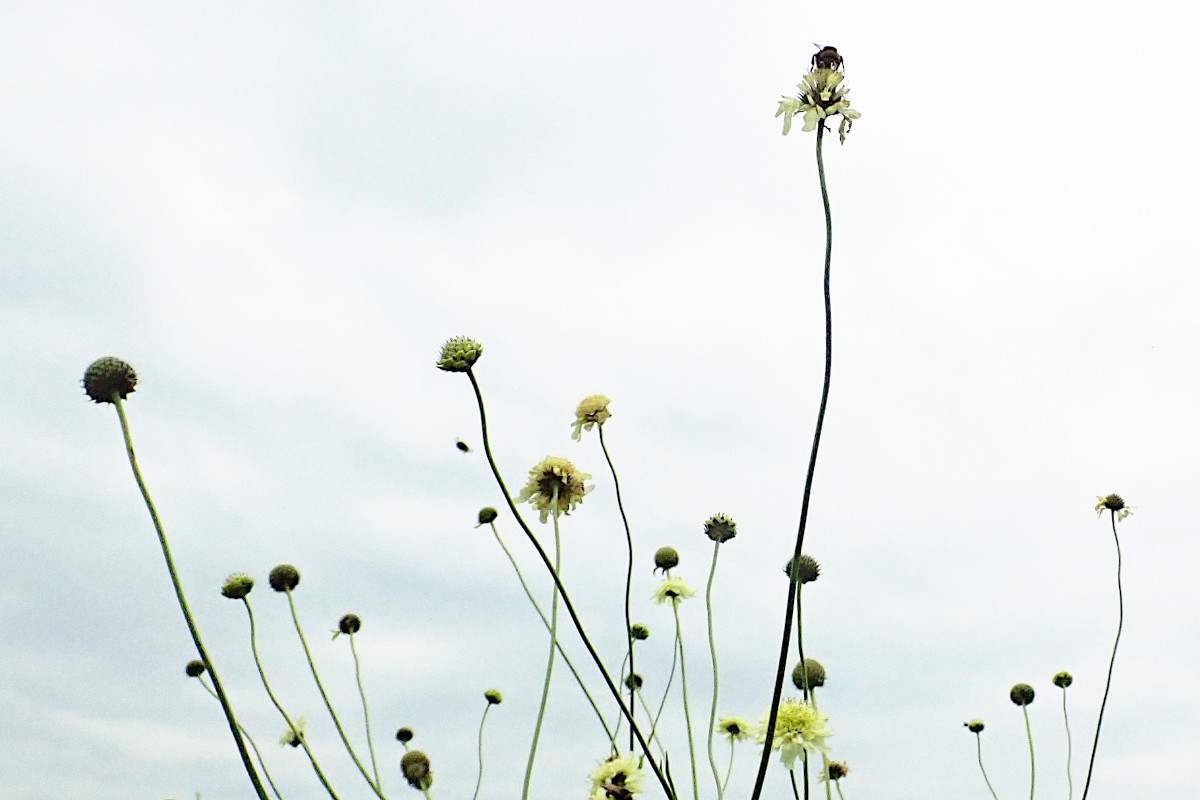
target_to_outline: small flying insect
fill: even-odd
[[[843,59],[834,46],[822,46],[814,44],[820,48],[812,57],[811,62],[814,69],[828,68],[829,69],[841,69],[843,65]]]
[[[460,439],[456,441],[456,446],[458,450],[464,453],[470,453],[472,448]]]

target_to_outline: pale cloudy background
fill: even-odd
[[[850,798],[987,797],[964,719],[983,716],[985,756],[1001,796],[1019,796],[1029,784],[1024,725],[1007,689],[1029,681],[1041,797],[1066,795],[1065,744],[1054,672],[1070,669],[1078,797],[1116,621],[1113,537],[1091,511],[1097,493],[1122,492],[1136,511],[1122,526],[1127,620],[1090,798],[1196,796],[1197,637],[1195,219],[1195,10],[1182,2],[755,4],[685,2],[14,3],[0,5],[0,686],[0,793],[6,800],[251,797],[218,708],[182,670],[194,654],[124,456],[114,411],[86,403],[77,382],[94,357],[125,357],[143,378],[128,405],[140,456],[215,661],[288,798],[321,794],[300,753],[276,744],[282,725],[255,682],[242,611],[216,591],[231,570],[252,572],[267,665],[287,706],[310,719],[310,738],[344,799],[369,795],[340,754],[267,571],[285,560],[303,572],[297,599],[321,668],[352,731],[359,731],[348,646],[327,633],[347,610],[364,617],[359,643],[389,794],[403,798],[394,728],[410,724],[435,765],[437,798],[467,797],[475,782],[475,730],[487,687],[507,698],[488,718],[484,798],[518,798],[546,643],[492,536],[472,527],[479,506],[502,504],[480,453],[459,454],[454,439],[480,440],[468,380],[432,367],[443,339],[467,333],[487,346],[479,366],[498,457],[512,487],[547,453],[566,455],[595,477],[596,490],[564,526],[565,575],[606,656],[619,661],[623,538],[596,436],[569,441],[574,404],[597,390],[614,398],[607,433],[639,548],[635,616],[653,629],[640,670],[660,689],[671,637],[670,611],[648,604],[650,553],[664,543],[682,552],[679,574],[702,587],[711,546],[700,525],[717,510],[734,516],[741,535],[723,549],[716,592],[724,713],[758,718],[766,709],[786,583],[780,571],[794,533],[821,372],[821,219],[811,133],[781,137],[774,103],[804,75],[815,42],[838,45],[861,119],[844,147],[826,146],[836,237],[834,384],[806,542],[825,572],[806,592],[806,643],[831,674],[823,696]],[[579,798],[605,743],[559,666],[534,784],[537,798]],[[682,606],[696,720],[707,713],[707,663],[701,601]],[[755,761],[752,746],[738,760],[729,797],[748,797]],[[548,596],[513,522],[501,528]],[[773,765],[765,797],[789,797],[784,771]],[[672,764],[687,787],[683,740],[674,736]]]

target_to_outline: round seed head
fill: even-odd
[[[631,690],[639,690],[643,685],[643,677],[636,673],[632,673],[625,678],[624,683],[626,687]]]
[[[820,567],[817,561],[807,554],[801,554],[800,556],[791,560],[784,568],[784,571],[791,579],[794,565],[797,581],[801,584],[815,581],[819,577],[820,571]]]
[[[1034,689],[1028,684],[1020,683],[1013,686],[1010,692],[1010,698],[1015,705],[1022,706],[1028,705],[1033,702],[1035,694]]]
[[[361,620],[356,614],[345,614],[339,621],[338,627],[340,632],[344,634],[353,634],[358,632],[361,628]]]
[[[1064,671],[1056,674],[1053,679],[1053,683],[1057,686],[1064,689],[1070,686],[1073,681],[1073,676],[1068,672]]]
[[[644,625],[639,623],[631,626],[631,634],[633,639],[639,641],[646,640],[650,634],[648,628]]]
[[[483,507],[478,514],[478,524],[480,525],[490,524],[498,518],[498,513],[496,509],[492,507]]]
[[[964,727],[966,727],[973,733],[979,734],[985,727],[984,723],[980,718],[976,718],[964,723]]]
[[[86,369],[83,381],[85,392],[90,399],[97,403],[113,403],[117,399],[124,399],[135,390],[137,376],[133,368],[127,363],[115,357],[103,357],[95,361]]]
[[[243,599],[250,593],[254,585],[254,579],[243,573],[234,573],[227,578],[221,590],[222,595],[231,599]]]
[[[811,658],[807,658],[802,662],[798,662],[794,668],[791,679],[798,690],[805,691],[804,676],[807,671],[808,689],[824,686],[826,675],[824,667],[816,660]]]
[[[490,689],[485,692],[484,695],[489,705],[497,705],[501,703],[503,698],[500,692],[494,689]]]
[[[708,519],[705,524],[705,532],[706,536],[715,542],[722,543],[735,537],[737,532],[735,520],[724,514],[715,514]]]
[[[679,554],[674,548],[668,547],[662,547],[657,550],[654,555],[655,571],[660,570],[666,571],[676,567],[679,563]]]
[[[401,760],[401,771],[408,784],[416,789],[425,790],[431,787],[433,778],[429,759],[422,751],[412,750],[405,753]]]
[[[294,590],[298,585],[300,578],[299,572],[292,565],[285,564],[274,567],[269,574],[269,583],[272,589],[278,592],[284,592]]]
[[[410,727],[400,727],[397,731],[395,738],[402,743],[406,743],[412,740],[414,736],[414,733]]]
[[[188,677],[198,677],[206,671],[206,667],[203,661],[197,660],[193,660],[188,662],[184,669]]]

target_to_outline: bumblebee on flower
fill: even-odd
[[[841,86],[844,75],[837,69],[831,66],[816,66],[798,85],[799,93],[794,97],[785,97],[781,99],[775,117],[784,116],[783,135],[787,135],[791,130],[793,116],[803,114],[805,132],[816,130],[818,125],[824,125],[824,120],[836,116],[842,116],[839,131],[840,141],[844,143],[846,133],[850,130],[853,120],[860,118],[860,113],[852,108],[846,96],[849,90]]]

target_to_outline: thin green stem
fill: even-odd
[[[572,674],[605,731],[607,737],[611,742],[615,742],[616,733],[610,729],[597,705],[565,650],[560,641],[556,639],[558,653]],[[494,522],[489,523],[496,539],[511,564],[526,595],[548,632],[550,631],[550,622],[534,597],[514,557],[502,539]]]
[[[299,728],[280,704],[270,686],[257,648],[255,619],[247,597],[241,597],[248,616],[252,654],[260,679],[267,694],[272,703],[284,719],[290,729],[299,741],[309,760],[319,781],[333,800],[339,800],[320,767]]]
[[[1073,800],[1073,785],[1071,764],[1072,760],[1072,741],[1067,706],[1067,691],[1066,686],[1062,686],[1063,697],[1062,699],[1064,722],[1067,740],[1067,752],[1066,767],[1069,791],[1069,800]]]
[[[817,126],[816,156],[826,223],[826,241],[824,277],[825,320],[826,324],[824,380],[804,487],[800,517],[791,564],[802,552],[817,456],[831,382],[832,346],[832,319],[830,285],[832,241],[832,220],[823,162],[822,148],[824,123]],[[772,702],[764,735],[765,743],[751,800],[758,800],[761,795],[773,739],[786,669],[794,598],[798,583],[795,569],[791,569],[779,659],[775,679]]]
[[[977,758],[981,771],[982,775],[989,790],[995,800],[999,799],[992,785],[984,767],[982,759],[981,740],[980,733],[976,731],[977,743]]]
[[[481,718],[478,735],[478,776],[474,794],[472,800],[477,800],[482,783],[483,767],[483,731],[487,716],[492,704],[490,700],[485,707],[484,712]]]
[[[253,750],[258,766],[272,791],[278,800],[282,800],[282,796],[273,782],[268,769],[258,747],[248,731],[239,722],[239,728],[243,736]],[[204,689],[215,699],[219,702],[219,698],[215,691],[208,684],[203,674],[200,674],[199,680]]]
[[[179,606],[198,654],[212,679],[213,685],[245,769],[260,800],[268,800],[267,794],[251,761],[230,703],[216,672],[214,664],[207,653],[187,602],[170,550],[165,532],[138,465],[123,402],[115,393],[111,399],[118,415],[129,462],[137,484],[154,525]]]
[[[1026,703],[1021,706],[1024,717],[1027,733],[1030,755],[1031,769],[1030,800],[1033,800],[1035,787],[1035,767],[1034,748],[1030,723]]]
[[[548,700],[557,645],[558,601],[557,588],[552,596],[550,627],[550,645],[541,697],[524,777],[522,799],[528,800],[535,758]],[[555,545],[554,573],[559,575],[561,568],[561,547],[558,504],[559,500],[558,486],[554,485],[552,499],[552,511]]]
[[[293,593],[289,588],[285,591],[294,625],[303,648],[310,671],[328,712],[342,741],[344,746],[364,779],[380,800],[387,800],[376,783],[366,771],[350,743],[326,693],[317,671],[299,621],[294,601]]]
[[[840,787],[840,780],[834,782],[839,796],[839,800],[844,800],[844,796]]]
[[[804,653],[802,630],[802,583],[796,583],[796,617],[797,645],[802,681],[801,691],[804,700],[808,702],[810,687],[807,669],[807,662]]]
[[[1121,554],[1119,540],[1116,529],[1116,511],[1110,510],[1112,529],[1116,546],[1117,564],[1116,574],[1119,609],[1118,625],[1108,669],[1105,689],[1098,717],[1085,786],[1080,800],[1086,800],[1092,776],[1104,712],[1111,686],[1114,665],[1123,625],[1123,594],[1121,582]]]
[[[679,616],[678,611],[678,602],[676,598],[672,603],[676,631],[675,640],[679,655],[682,700],[689,750],[689,756],[693,785],[693,792],[695,800],[699,800],[699,791],[693,732],[690,716],[686,675],[686,663]]]
[[[659,722],[664,710],[665,706],[676,671],[679,658],[679,651],[677,643],[673,644],[672,658],[672,662],[668,677],[658,709],[653,718],[651,730],[651,738],[655,737]]]
[[[630,527],[623,506],[617,474],[604,440],[603,423],[597,425],[601,447],[613,479],[615,494],[627,541],[627,570],[625,586],[624,608],[628,658],[630,675],[635,672],[631,614],[631,589],[633,566],[633,545]],[[634,691],[631,687],[629,709],[631,714],[635,712]],[[634,745],[633,728],[630,729],[629,747],[632,752]]]
[[[353,632],[348,634],[355,667],[355,677],[363,708],[365,732],[376,786],[382,788],[370,728],[368,704],[361,678],[360,660],[357,653]]]
[[[729,744],[730,746],[730,751],[725,776],[719,788],[719,796],[723,794],[727,786],[731,775],[734,757],[734,752],[735,746],[734,739],[731,735]]]
[[[519,512],[505,484],[491,451],[487,428],[486,414],[480,387],[472,369],[466,372],[476,397],[480,418],[483,445],[489,466],[510,510],[542,561],[562,598],[564,605],[581,640],[604,680],[611,694],[617,701],[623,715],[628,720],[646,759],[669,800],[676,800],[676,796],[666,775],[651,753],[649,744],[634,720],[631,711],[625,706],[621,693],[604,666],[603,662],[587,634],[562,581],[546,553]]]
[[[716,761],[713,743],[715,733],[719,685],[719,674],[717,653],[716,649],[712,605],[712,591],[720,546],[720,541],[714,541],[713,554],[705,594],[708,640],[712,669],[712,691],[708,729],[707,746],[708,756],[717,790],[717,800],[723,800],[724,789]]]

